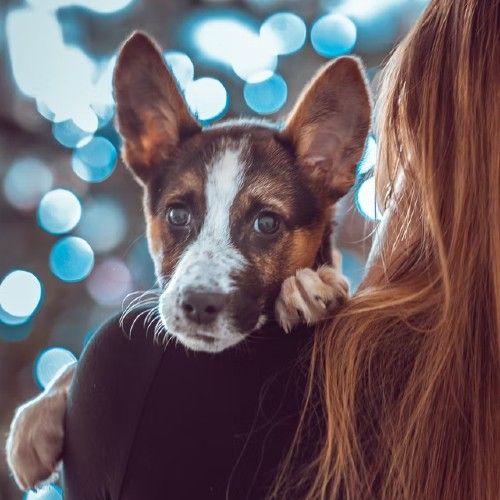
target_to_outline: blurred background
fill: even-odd
[[[227,117],[246,115],[283,119],[303,86],[326,59],[354,52],[363,59],[375,95],[382,65],[397,41],[408,31],[429,0],[0,0],[0,447],[4,449],[6,433],[15,407],[45,386],[59,367],[78,357],[86,342],[104,319],[122,309],[124,299],[154,286],[155,280],[145,241],[139,190],[119,160],[120,141],[113,125],[114,108],[111,80],[117,49],[133,29],[144,29],[158,40],[193,113],[205,124]],[[376,136],[367,140],[364,158],[359,165],[356,190],[342,202],[338,240],[342,250],[344,268],[354,290],[361,279],[375,221],[380,216],[374,197],[373,169],[376,153]],[[0,500],[24,498],[8,475],[3,455],[0,461]],[[56,485],[37,493],[31,492],[24,497],[57,500],[63,496]]]

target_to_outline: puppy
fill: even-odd
[[[147,36],[137,32],[123,46],[116,65],[114,81],[118,128],[123,140],[123,159],[144,189],[144,209],[149,247],[162,291],[158,308],[165,331],[190,349],[216,353],[235,345],[268,321],[276,319],[287,332],[299,321],[315,322],[336,308],[347,297],[347,284],[339,272],[339,263],[332,262],[331,231],[335,204],[354,184],[356,165],[361,157],[370,124],[371,107],[366,83],[359,62],[352,57],[343,57],[325,65],[306,88],[283,126],[256,120],[228,121],[205,128],[192,116],[159,50]],[[17,410],[7,443],[8,461],[17,483],[24,489],[31,487],[52,474],[61,455],[66,398],[75,366],[65,369],[42,395]]]

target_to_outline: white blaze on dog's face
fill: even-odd
[[[220,350],[238,342],[241,338],[229,314],[229,308],[225,308],[227,297],[231,296],[235,290],[236,285],[233,277],[244,268],[247,262],[243,254],[233,243],[231,237],[231,209],[242,186],[244,177],[244,164],[241,157],[242,151],[235,145],[228,144],[206,164],[206,175],[204,184],[205,214],[196,238],[193,242],[187,245],[179,259],[160,299],[160,311],[167,331],[171,332],[179,337],[185,345],[193,349],[210,350]],[[171,210],[170,214],[184,214],[184,208]]]
[[[119,130],[124,140],[124,159],[144,188],[144,206],[150,250],[163,291],[159,306],[164,328],[190,349],[217,352],[238,343],[249,333],[261,327],[271,313],[282,282],[300,268],[322,263],[321,256],[331,255],[328,248],[334,203],[353,186],[355,167],[361,156],[370,124],[370,100],[359,63],[354,58],[342,58],[325,66],[302,95],[284,127],[268,123],[245,120],[229,121],[203,129],[191,115],[158,49],[145,34],[135,34],[124,44],[117,63],[114,82]]]

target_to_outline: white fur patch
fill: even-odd
[[[212,325],[196,325],[185,318],[180,310],[181,298],[186,291],[192,289],[227,294],[233,290],[234,286],[232,275],[246,264],[245,258],[231,242],[230,212],[235,199],[242,186],[245,173],[245,169],[241,159],[241,148],[237,149],[228,147],[207,168],[208,174],[205,187],[206,213],[200,232],[196,240],[186,248],[160,300],[160,312],[167,330],[191,348],[205,350],[222,350],[211,343],[211,347],[198,345],[198,341],[185,336],[191,334],[202,334],[214,336],[227,347],[241,340],[241,334],[235,332],[231,320],[227,314],[221,313]]]

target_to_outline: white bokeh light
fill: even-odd
[[[373,136],[369,136],[365,145],[365,149],[361,160],[358,165],[358,175],[363,174],[367,172],[372,168],[376,167],[377,155],[377,144]]]
[[[287,12],[272,14],[262,25],[260,29],[260,36],[262,40],[271,53],[278,55],[290,54],[300,49],[304,44],[306,38],[307,30],[304,22],[298,15]]]
[[[221,115],[227,107],[228,98],[226,89],[220,81],[213,78],[204,77],[190,82],[185,90],[185,98],[193,114],[199,119],[203,121],[215,119]]]
[[[113,60],[103,68],[92,60],[82,49],[65,44],[61,27],[55,13],[49,9],[40,9],[20,8],[9,11],[6,18],[6,32],[10,57],[14,79],[21,92],[37,100],[37,108],[44,117],[54,122],[71,120],[83,131],[93,135],[99,125],[99,118],[93,106],[101,110],[104,104],[112,106],[111,85],[111,76]]]
[[[28,4],[39,9],[50,10],[54,10],[59,8],[75,6],[83,7],[101,14],[108,14],[122,10],[134,3],[135,0],[27,0]]]
[[[76,358],[72,352],[62,347],[54,347],[47,349],[40,354],[35,362],[35,378],[41,388],[45,388],[62,368],[76,361]]]
[[[165,61],[173,73],[181,89],[183,89],[194,79],[194,65],[190,58],[185,53],[177,51],[166,51],[164,54]]]
[[[194,35],[195,44],[208,58],[230,65],[238,76],[244,80],[255,79],[255,75],[264,74],[268,71],[273,72],[277,65],[277,57],[269,49],[266,44],[260,37],[257,31],[237,19],[220,17],[222,18],[210,18],[197,23]]]
[[[29,317],[33,314],[40,303],[42,296],[42,287],[38,278],[33,274],[27,271],[21,270],[15,270],[8,274],[3,280],[0,285],[0,307],[6,312],[14,317],[23,318]]]
[[[54,234],[62,234],[72,230],[79,222],[81,215],[81,205],[79,200],[71,191],[63,189],[56,189],[45,194],[40,202],[38,210],[38,220],[41,227],[48,232]]]
[[[368,177],[357,189],[355,195],[356,205],[360,213],[367,219],[373,221],[380,220],[382,215],[379,209],[376,198],[375,179],[374,177]]]

